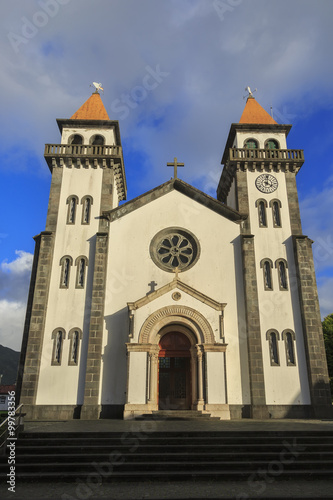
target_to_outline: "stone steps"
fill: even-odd
[[[333,473],[333,432],[239,432],[229,431],[171,432],[72,432],[62,433],[42,432],[22,432],[16,446],[16,481],[74,481],[94,475],[107,482],[118,480],[184,480],[195,479],[208,480],[212,479],[229,480],[244,479],[265,473],[277,479],[305,478],[303,479],[331,478]],[[0,478],[5,480],[8,472],[7,457],[0,457]]]
[[[168,421],[179,420],[198,420],[202,421],[209,420],[220,420],[219,417],[213,417],[209,414],[199,411],[189,410],[157,410],[159,411],[154,411],[150,414],[144,414],[140,416],[135,418],[135,420],[149,420],[159,421],[164,420]]]

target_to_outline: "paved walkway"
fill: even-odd
[[[333,431],[333,420],[253,420],[249,419],[225,421],[213,420],[212,421],[206,420],[202,421],[198,420],[172,420],[167,421],[147,420],[138,421],[130,420],[109,420],[105,419],[96,421],[88,420],[54,421],[25,421],[23,429],[27,432],[106,432],[137,432],[141,431],[152,432],[193,431],[237,431],[246,432],[269,431],[308,431],[312,432],[323,431]]]

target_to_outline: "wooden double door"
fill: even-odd
[[[158,377],[159,399],[159,410],[184,410],[191,409],[191,365],[190,350],[191,344],[188,338],[184,334],[176,332],[169,332],[161,338],[160,344]]]

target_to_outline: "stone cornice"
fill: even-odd
[[[136,310],[145,305],[153,301],[162,296],[168,292],[176,288],[186,293],[196,299],[207,305],[215,310],[219,311],[223,311],[226,305],[225,303],[220,303],[200,292],[191,287],[180,280],[175,278],[170,282],[157,290],[148,294],[140,299],[132,303],[128,303],[128,307],[130,311]]]
[[[110,222],[118,219],[128,214],[158,198],[174,190],[178,191],[202,205],[236,223],[240,223],[244,218],[242,214],[224,204],[190,185],[179,179],[173,179],[126,203],[112,210],[104,212],[103,215],[107,216]]]

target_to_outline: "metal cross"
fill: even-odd
[[[168,165],[166,166],[170,167],[174,167],[174,177],[176,180],[177,176],[177,167],[184,167],[184,163],[179,163],[178,164],[177,159],[175,156],[173,164],[172,162],[166,164]]]

